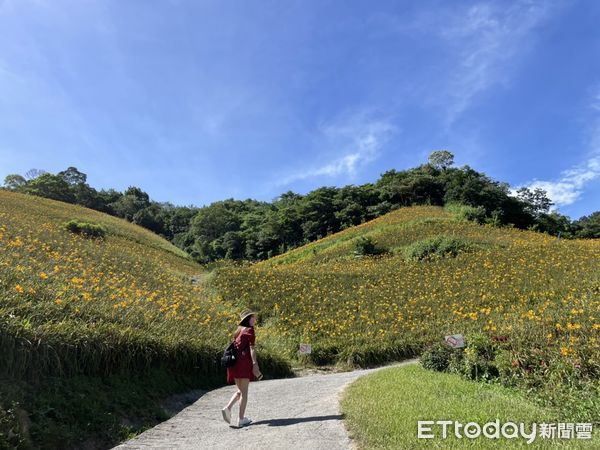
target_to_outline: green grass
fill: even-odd
[[[435,426],[431,429],[437,436],[433,439],[417,439],[417,420],[451,420],[463,423],[474,422],[482,426],[499,418],[500,425],[508,422],[525,423],[527,432],[531,430],[531,423],[548,423],[571,422],[562,418],[560,412],[534,404],[520,393],[497,385],[479,383],[463,379],[457,375],[428,371],[416,365],[384,369],[373,374],[362,377],[347,387],[340,404],[350,433],[361,449],[384,448],[402,449],[433,448],[453,449],[472,448],[482,449],[491,448],[599,448],[600,437],[595,429],[594,440],[570,439],[542,439],[538,437],[529,446],[522,437],[515,439],[489,439],[482,436],[475,439],[456,439],[450,431],[447,439],[441,438],[441,427]]]

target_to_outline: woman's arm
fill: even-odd
[[[252,369],[252,371],[257,380],[263,379],[262,378],[262,373],[261,373],[259,368],[255,350],[254,346],[250,346],[250,351],[253,364]]]

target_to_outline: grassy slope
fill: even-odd
[[[552,440],[537,438],[529,445],[522,439],[488,439],[483,436],[475,439],[466,439],[461,429],[462,439],[454,438],[454,428],[450,429],[447,440],[441,437],[441,427],[432,427],[435,439],[417,439],[417,420],[437,421],[446,420],[458,421],[464,425],[473,421],[481,426],[498,419],[501,425],[507,422],[527,424],[526,431],[530,432],[532,423],[568,423],[560,418],[560,412],[533,404],[519,392],[495,385],[488,385],[465,380],[453,374],[431,372],[415,366],[386,369],[361,378],[350,385],[344,393],[341,404],[341,410],[346,417],[349,430],[361,449],[379,448],[402,449],[433,448],[450,449],[473,448],[481,449],[498,448],[598,448],[600,441],[600,434],[596,432],[593,440],[567,439],[556,439]]]
[[[191,387],[208,387],[224,383],[224,373],[217,361],[241,307],[237,302],[226,304],[199,285],[192,285],[190,277],[204,270],[170,243],[145,229],[105,214],[70,204],[0,190],[0,352],[2,360],[0,367],[0,443],[6,440],[10,430],[21,429],[19,436],[11,438],[13,444],[20,439],[47,448],[64,448],[81,445],[81,441],[90,438],[109,445],[164,418],[156,405],[159,397]],[[87,239],[64,230],[61,224],[72,218],[102,224],[109,230],[106,239]],[[288,373],[286,366],[264,355],[264,367],[274,375]]]
[[[222,269],[213,282],[225,300],[240,298],[258,310],[261,316],[260,337],[272,351],[294,358],[300,343],[312,343],[311,361],[318,364],[333,363],[367,366],[419,353],[423,347],[450,334],[483,333],[503,339],[504,370],[513,371],[516,384],[546,393],[549,402],[564,404],[572,417],[589,418],[599,403],[600,343],[597,336],[600,326],[600,241],[582,240],[565,241],[543,234],[508,228],[495,228],[458,220],[440,207],[413,207],[398,210],[372,221],[325,238],[253,266]],[[454,257],[417,261],[406,261],[402,250],[416,242],[438,235],[453,237],[474,245],[474,250]],[[354,242],[360,236],[370,236],[392,252],[386,256],[374,258],[354,258]]]
[[[220,269],[208,288],[189,284],[189,276],[202,270],[170,244],[142,228],[97,212],[50,200],[0,191],[0,343],[8,365],[0,368],[15,388],[0,391],[5,406],[16,398],[31,416],[31,437],[59,447],[75,443],[75,437],[104,431],[107,442],[123,437],[128,431],[115,416],[149,416],[142,429],[157,418],[150,403],[131,409],[139,400],[185,387],[218,382],[223,376],[216,360],[240,308],[251,305],[261,313],[257,333],[263,370],[272,376],[289,373],[286,362],[295,362],[299,342],[313,343],[312,362],[368,365],[413,354],[443,334],[476,330],[509,335],[515,351],[544,349],[546,357],[581,363],[586,371],[597,364],[597,329],[599,274],[600,243],[588,241],[559,241],[543,235],[516,230],[488,228],[458,221],[440,207],[405,208],[253,266]],[[415,241],[440,234],[453,235],[480,245],[478,252],[426,262],[405,262],[400,250]],[[104,224],[110,232],[104,241],[85,239],[62,230],[61,223],[73,217]],[[356,259],[352,255],[354,237],[369,235],[394,252],[383,258]],[[76,411],[83,403],[76,400],[104,390],[113,394],[86,411]],[[18,410],[0,413],[0,432],[24,414]],[[49,406],[70,398],[62,413]],[[25,385],[15,382],[21,378],[30,380]],[[156,384],[160,378],[171,382]]]

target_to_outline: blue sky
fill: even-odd
[[[227,198],[271,200],[289,189],[302,194],[321,186],[339,186],[372,182],[389,169],[403,170],[425,162],[431,150],[446,149],[454,153],[457,166],[466,164],[516,188],[523,185],[545,187],[561,213],[577,218],[600,208],[600,1],[572,1],[278,1],[0,0],[0,177],[36,168],[55,173],[73,165],[86,174],[92,187],[124,190],[133,184],[148,192],[152,200],[199,206]]]

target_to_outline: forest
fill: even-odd
[[[5,177],[3,189],[39,196],[82,206],[113,215],[144,227],[164,237],[189,254],[196,262],[207,263],[222,259],[258,261],[263,260],[406,206],[425,205],[441,206],[455,204],[469,206],[469,219],[482,223],[539,231],[563,238],[600,238],[600,210],[575,220],[550,209],[554,205],[542,189],[522,188],[512,193],[509,184],[494,180],[468,166],[454,167],[454,154],[445,150],[431,152],[426,163],[407,170],[388,170],[372,183],[339,187],[323,186],[302,195],[288,190],[271,201],[226,199],[203,206],[178,206],[168,202],[154,202],[140,187],[131,186],[123,192],[112,189],[98,191],[87,183],[87,175],[73,166],[54,175],[43,170],[33,169],[23,175],[11,174]]]

